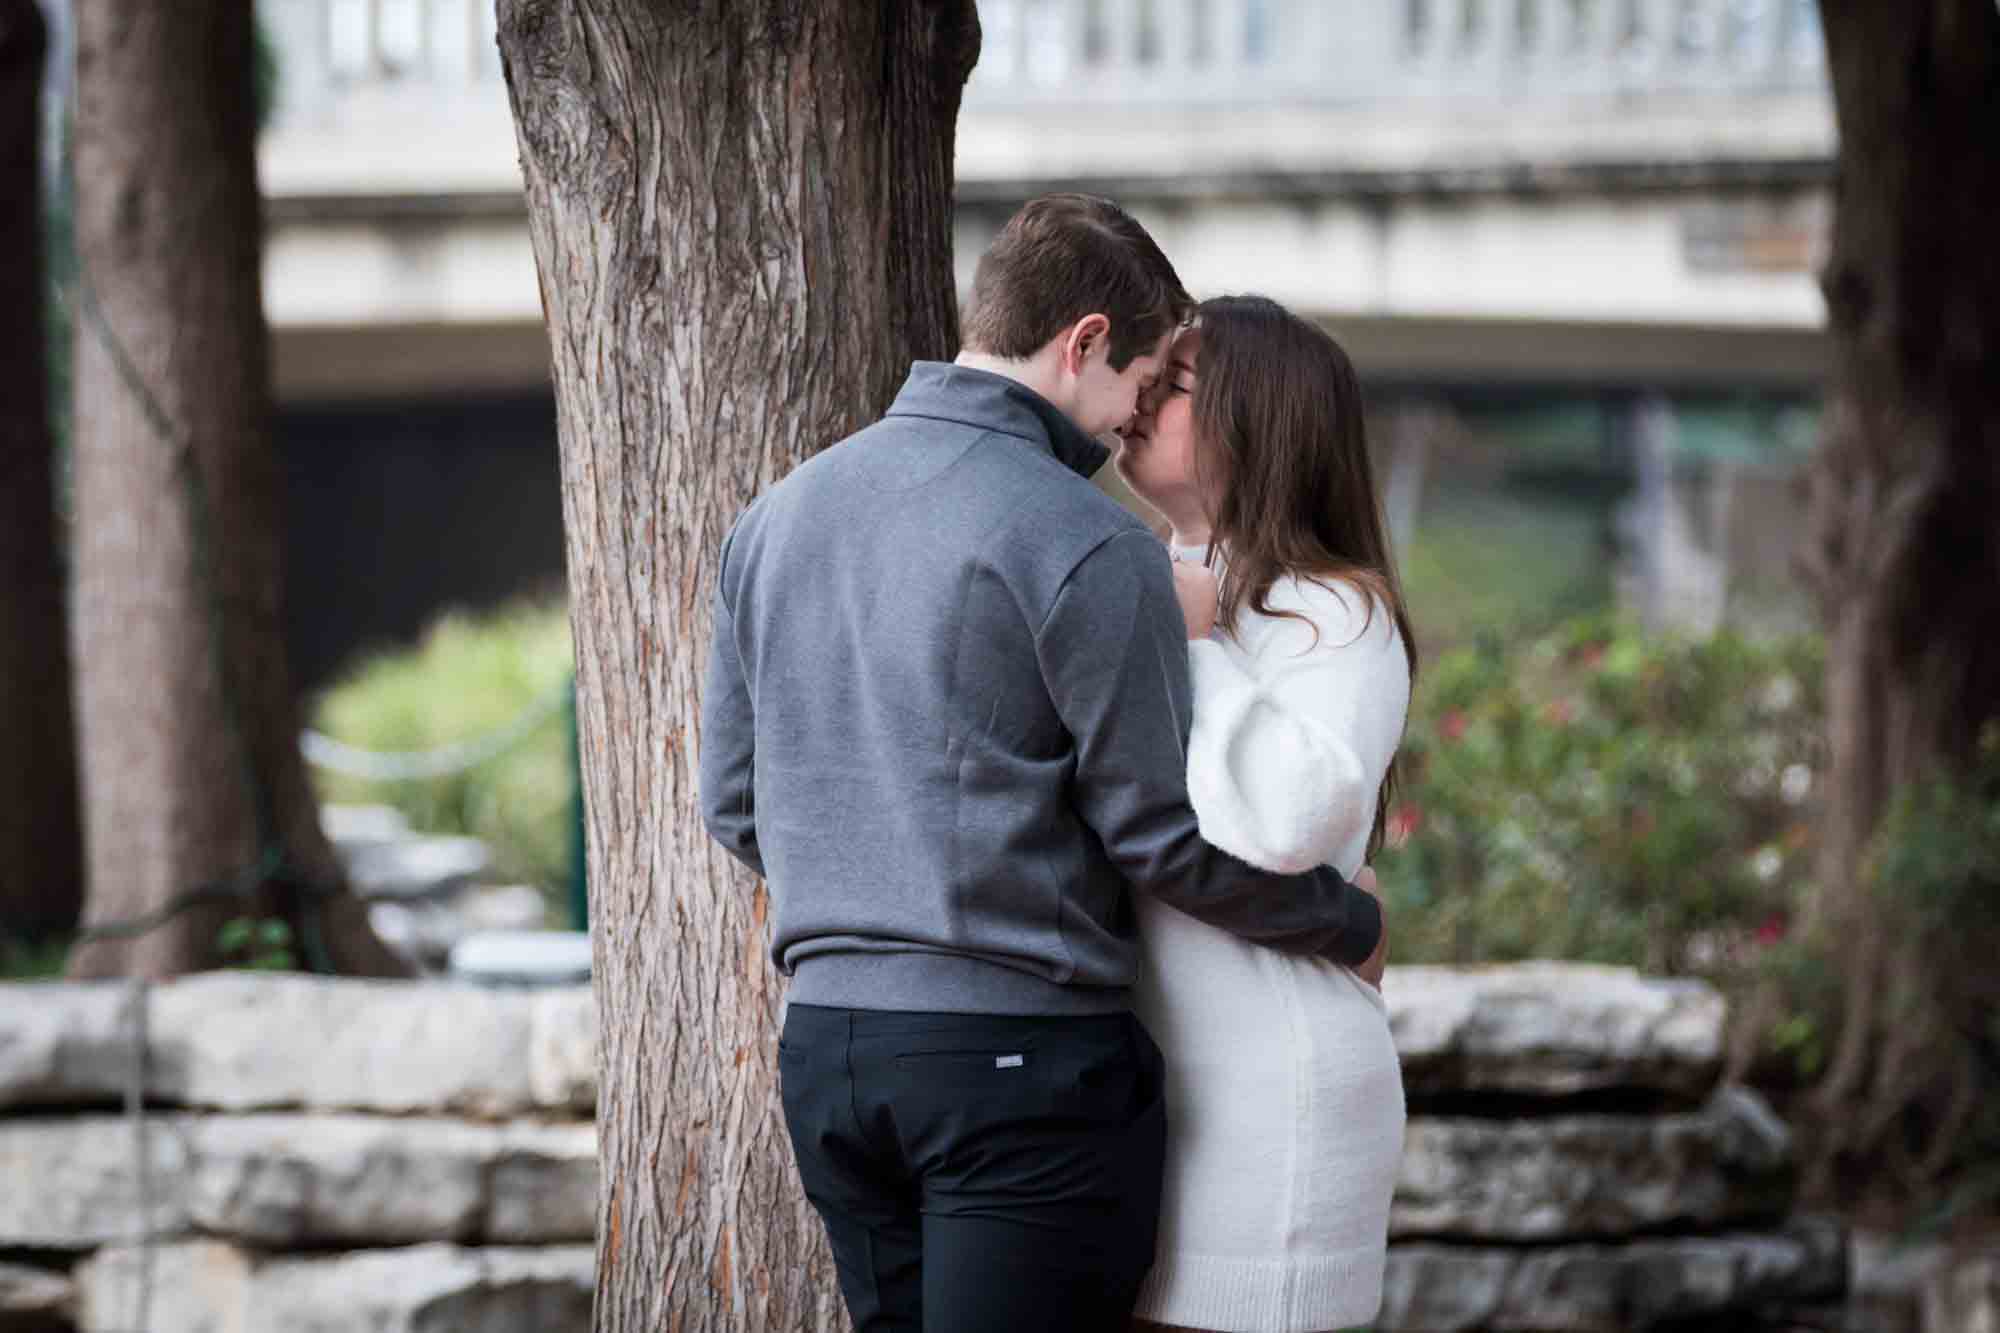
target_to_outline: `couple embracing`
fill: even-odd
[[[1386,933],[1369,872],[1416,659],[1371,476],[1354,370],[1327,334],[1261,297],[1192,301],[1154,240],[1115,203],[1081,194],[1035,199],[1014,216],[979,262],[956,363],[917,363],[885,418],[799,467],[741,514],[722,548],[701,728],[700,801],[711,834],[770,883],[776,963],[790,978],[779,1056],[784,1111],[806,1193],[826,1224],[844,1298],[859,1333],[1120,1333],[1131,1326],[1306,1333],[1364,1323],[1376,1314],[1405,1108],[1380,988]],[[1119,474],[1165,519],[1164,540],[1089,483],[1116,435]]]

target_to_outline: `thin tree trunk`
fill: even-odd
[[[261,299],[259,202],[254,155],[252,0],[77,0],[76,176],[78,279],[75,436],[74,639],[88,866],[86,928],[153,915],[202,885],[244,888],[246,901],[203,901],[141,934],[78,945],[72,974],[166,976],[218,963],[217,932],[231,916],[281,917],[293,924],[302,962],[349,972],[390,973],[406,970],[368,928],[360,904],[345,892],[296,749],[298,710],[281,636],[277,469],[269,437],[269,365]]]
[[[1829,637],[1827,690],[1830,760],[1818,864],[1819,926],[1842,942],[1847,1013],[1821,1095],[1831,1123],[1853,1125],[1849,1104],[1883,1051],[1885,1015],[1878,1011],[1889,970],[1923,967],[1874,917],[1862,870],[1867,843],[1898,787],[1965,758],[1982,724],[2000,716],[2000,334],[1999,157],[1992,144],[2000,116],[2000,12],[1990,0],[1824,0],[1821,5],[1841,144],[1832,251],[1823,275],[1835,359],[1824,441],[1810,472],[1810,533],[1806,561],[1818,587]]]
[[[949,356],[957,345],[950,226],[955,113],[979,40],[972,0],[862,6],[837,0],[735,0],[665,6],[642,0],[499,0],[500,43],[517,126],[556,378],[570,597],[576,644],[601,1051],[597,1327],[609,1330],[819,1329],[841,1324],[822,1232],[799,1192],[777,1103],[773,1031],[780,988],[767,957],[765,892],[705,837],[695,803],[698,697],[718,545],[735,513],[756,493],[814,452],[871,420],[887,405],[913,358]]]
[[[0,766],[0,937],[38,939],[74,929],[82,902],[82,865],[64,594],[55,509],[54,456],[47,377],[40,169],[42,71],[48,37],[36,0],[0,0],[0,347],[11,349],[0,365],[0,572]]]

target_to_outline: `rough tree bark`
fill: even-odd
[[[1831,759],[1818,870],[1822,925],[1843,943],[1846,1011],[1838,1048],[1820,1092],[1829,1123],[1844,1133],[1865,1122],[1852,1103],[1868,1081],[1883,1095],[1904,1055],[1879,1003],[1889,970],[1924,966],[1873,920],[1859,867],[1868,840],[1898,787],[1965,758],[1983,723],[2000,716],[2000,287],[2000,158],[1992,144],[2000,116],[2000,10],[1989,0],[1821,0],[1840,143],[1832,251],[1822,275],[1834,358],[1824,441],[1811,470],[1808,566],[1817,586],[1829,637],[1827,697]]]
[[[957,345],[951,254],[951,178],[957,106],[979,42],[973,0],[861,6],[841,0],[499,0],[500,41],[520,146],[556,380],[570,599],[576,646],[601,1053],[597,1327],[608,1330],[806,1329],[842,1323],[820,1228],[799,1193],[777,1104],[773,1030],[779,989],[766,955],[764,891],[706,839],[695,807],[698,696],[718,543],[743,503],[799,462],[883,411],[913,358],[949,356]]]
[[[254,153],[252,0],[77,0],[78,73],[75,165],[79,300],[75,370],[74,652],[87,853],[86,927],[150,916],[197,886],[243,886],[247,901],[206,900],[139,935],[81,943],[71,957],[72,974],[165,976],[217,964],[217,933],[230,916],[282,917],[292,923],[305,963],[373,974],[406,970],[370,930],[317,823],[317,807],[296,748],[299,714],[282,640],[278,474],[270,442],[269,371],[260,279],[260,212]]]
[[[58,554],[54,462],[47,379],[40,167],[42,70],[48,36],[36,0],[0,0],[0,346],[11,350],[0,363],[0,572],[0,757],[0,881],[0,937],[40,939],[75,927],[82,895],[82,846],[78,810],[63,574]]]

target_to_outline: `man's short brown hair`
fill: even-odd
[[[1013,359],[1029,357],[1079,319],[1098,312],[1110,319],[1109,365],[1119,371],[1182,322],[1193,305],[1177,274],[1152,238],[1130,215],[1109,199],[1078,193],[1058,193],[1032,199],[1013,216],[980,259],[963,322],[963,343],[970,350]]]

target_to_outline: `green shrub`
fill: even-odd
[[[1402,961],[1487,962],[1548,956],[1631,965],[1657,973],[1723,973],[1753,959],[1787,933],[1802,900],[1810,857],[1809,806],[1812,774],[1819,768],[1819,650],[1810,638],[1757,643],[1727,631],[1704,640],[1645,636],[1626,622],[1591,616],[1513,645],[1491,640],[1447,653],[1425,670],[1405,741],[1406,782],[1391,815],[1392,843],[1377,865],[1393,922],[1395,955]]]
[[[547,702],[570,676],[572,659],[567,613],[560,605],[521,605],[487,616],[448,614],[432,627],[415,650],[379,655],[346,676],[321,697],[313,725],[338,741],[373,751],[423,751],[484,738]],[[440,778],[386,782],[317,771],[322,800],[392,804],[420,831],[470,835],[485,840],[494,856],[493,875],[540,886],[555,899],[568,881],[570,803],[573,783],[566,731],[560,713],[552,713],[505,752],[462,773]]]
[[[1973,763],[1961,774],[1914,784],[1901,793],[1878,831],[1868,869],[1885,909],[1896,911],[1905,927],[1923,933],[1942,949],[1954,941],[1968,941],[1967,924],[1998,925],[1992,907],[2000,898],[2000,725],[1988,725],[1975,748]],[[1967,975],[1985,973],[1990,959],[1980,959]]]
[[[1511,490],[1469,495],[1445,490],[1435,497],[1408,548],[1399,555],[1401,579],[1414,614],[1419,642],[1427,651],[1462,647],[1484,633],[1500,632],[1511,638],[1542,631],[1568,617],[1601,611],[1612,602],[1612,582],[1602,534],[1605,524],[1601,506],[1571,498]]]
[[[1911,784],[1898,795],[1878,830],[1864,866],[1871,916],[1893,947],[1881,984],[1877,1022],[1884,1036],[1863,1122],[1883,1125],[1882,1142],[1858,1141],[1862,1151],[1924,1157],[1916,1173],[1931,1204],[1928,1222],[1941,1227],[1962,1215],[2000,1213],[2000,976],[1992,963],[2000,947],[2000,722],[1986,726],[1963,770]],[[1837,1013],[1829,1000],[1822,1013]]]
[[[217,950],[230,967],[243,970],[272,971],[291,971],[298,967],[297,957],[293,950],[293,935],[289,924],[278,918],[237,917],[226,922],[217,934]]]
[[[0,936],[0,982],[56,979],[63,975],[70,943],[67,937],[32,941]]]

